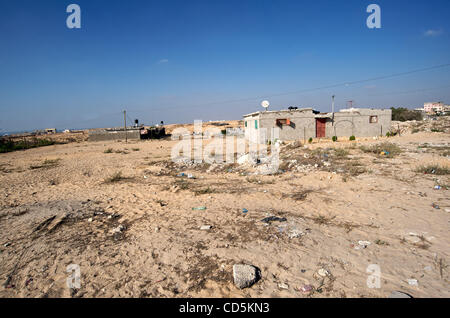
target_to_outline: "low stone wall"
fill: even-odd
[[[138,130],[131,130],[126,132],[124,131],[101,131],[89,132],[89,136],[88,140],[91,141],[98,141],[119,140],[125,140],[125,138],[132,140],[139,140],[140,138],[140,131]]]

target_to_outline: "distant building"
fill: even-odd
[[[254,142],[264,142],[269,139],[292,140],[315,138],[330,138],[333,136],[342,137],[347,136],[368,137],[384,135],[389,131],[391,124],[392,111],[389,109],[378,109],[356,108],[346,109],[333,113],[321,113],[310,108],[297,109],[274,111],[261,111],[242,116],[244,117],[245,136],[250,140]],[[279,136],[272,136],[273,132],[273,128],[278,128]]]
[[[443,102],[427,102],[429,103],[424,103],[424,111],[428,113],[437,112],[443,112],[446,106]]]
[[[46,128],[45,131],[45,133],[50,134],[55,134],[57,132],[56,128]]]

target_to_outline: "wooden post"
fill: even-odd
[[[399,123],[398,125],[398,135],[401,136],[400,128],[399,127]]]

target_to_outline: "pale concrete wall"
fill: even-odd
[[[392,111],[389,109],[382,110],[376,109],[358,109],[352,112],[336,112],[334,118],[334,124],[333,126],[331,120],[327,121],[326,126],[326,137],[330,138],[335,135],[338,137],[348,137],[353,135],[357,137],[368,137],[384,135],[389,131],[391,123]],[[378,119],[376,123],[370,123],[370,116],[377,116]]]
[[[91,141],[97,141],[118,140],[125,140],[125,131],[96,131],[94,132],[89,132],[89,136],[88,140]],[[138,130],[129,130],[131,131],[127,131],[127,139],[140,139],[140,131]]]
[[[255,142],[263,142],[268,139],[272,139],[272,128],[279,128],[279,135],[274,137],[283,140],[307,140],[311,137],[316,139],[316,118],[326,118],[325,137],[330,138],[335,135],[339,137],[348,137],[353,135],[361,137],[367,137],[385,135],[390,128],[392,113],[390,109],[383,110],[377,109],[355,109],[350,112],[336,112],[334,115],[334,126],[331,117],[331,113],[323,114],[314,114],[312,109],[290,110],[259,112],[244,116],[244,121],[248,122],[245,128],[245,135],[248,140]],[[276,119],[290,119],[291,126],[284,125],[280,126],[276,125]],[[370,116],[377,116],[379,120],[375,123],[370,123]],[[258,120],[258,129],[255,129],[254,121]]]

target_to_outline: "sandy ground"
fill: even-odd
[[[417,167],[431,163],[449,168],[450,134],[441,132],[418,132],[397,137],[340,142],[320,141],[312,144],[283,146],[281,153],[283,172],[275,175],[252,175],[256,168],[234,165],[211,167],[206,165],[176,166],[170,160],[171,148],[177,142],[169,140],[122,142],[83,142],[57,145],[0,155],[0,297],[387,297],[395,289],[417,297],[449,297],[449,175],[426,174],[415,171]],[[261,270],[261,279],[252,287],[241,290],[233,285],[232,266],[237,263],[253,264]],[[369,147],[387,141],[399,145],[401,152],[391,158],[362,150],[360,146]],[[65,281],[70,275],[66,270],[69,264],[79,264],[81,272],[81,288],[69,290]],[[369,264],[378,264],[381,271],[381,288],[368,288]],[[267,224],[260,220],[268,216],[287,218]],[[309,284],[314,287],[311,293],[302,293],[301,287]],[[193,174],[197,179],[176,176],[181,172]],[[120,170],[122,178],[107,180]],[[201,225],[212,225],[211,230],[200,230]],[[358,241],[371,242],[365,248]],[[416,285],[407,283],[411,279],[418,280]],[[207,210],[191,210],[204,205]],[[113,232],[121,224],[121,231]]]

